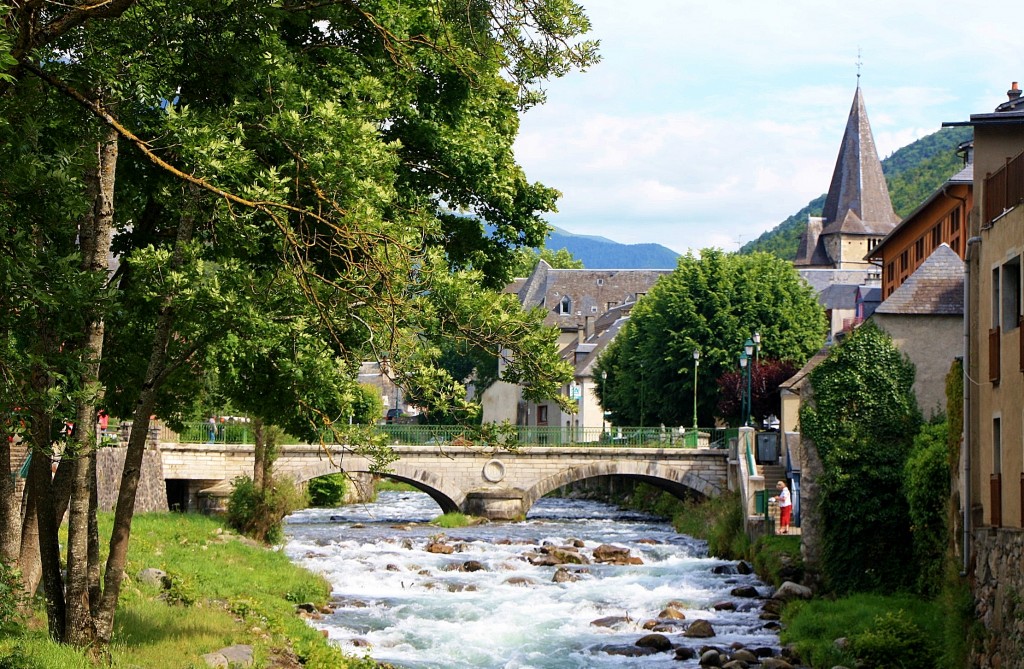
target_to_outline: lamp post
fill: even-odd
[[[643,428],[644,424],[644,400],[645,396],[644,377],[644,363],[642,360],[640,363],[641,388],[640,406],[640,428]]]
[[[759,361],[759,356],[761,345],[761,334],[759,331],[755,331],[752,338],[755,346],[755,363]]]
[[[748,357],[745,351],[740,354],[739,361],[743,376],[741,379],[741,412],[743,420],[743,425],[747,426],[749,415],[747,408],[747,396],[749,392],[749,385],[744,384],[749,373],[748,364]],[[748,391],[744,392],[744,385]]]
[[[697,402],[697,377],[700,355],[700,350],[695,348],[693,352],[694,366],[694,390],[693,397],[694,395],[693,414],[693,427],[695,431],[698,429]]]
[[[744,344],[744,350],[748,359],[747,378],[747,412],[744,416],[744,424],[748,426],[750,416],[753,412],[752,405],[751,380],[754,364],[757,360],[754,356],[756,347],[755,341],[749,337]],[[760,338],[759,334],[755,333],[758,338]]]

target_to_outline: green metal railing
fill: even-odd
[[[512,444],[523,446],[639,447],[660,448],[726,448],[730,430],[717,428],[666,428],[636,427],[590,428],[515,426],[493,430],[470,426],[440,425],[387,424],[375,426],[392,444],[415,445],[448,444],[453,445],[479,445]],[[171,443],[251,444],[253,439],[251,423],[228,422],[214,426],[208,423],[188,423],[178,433],[165,426],[161,430],[160,441]]]

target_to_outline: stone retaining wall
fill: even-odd
[[[1020,569],[1024,561],[1024,532],[1020,529],[1002,529],[986,528],[974,532],[975,580],[973,586],[977,617],[984,626],[987,633],[979,648],[975,648],[970,666],[982,669],[995,669],[1021,666],[1021,660],[1024,656],[1024,570]]]
[[[144,454],[142,469],[135,505],[135,512],[164,511],[169,510],[161,456],[159,449],[147,448]],[[116,503],[127,447],[109,447],[97,449],[98,509],[103,510],[112,510]]]

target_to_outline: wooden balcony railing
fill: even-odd
[[[993,173],[986,175],[984,183],[985,188],[984,193],[985,200],[984,207],[985,222],[990,223],[1007,211],[1019,205],[1024,199],[1024,152],[1011,159],[1001,168]]]
[[[989,380],[994,384],[998,384],[1000,379],[1000,347],[1001,343],[1000,332],[1000,328],[997,327],[989,330]]]
[[[1024,373],[1024,315],[1020,315],[1018,323],[1019,361],[1019,370]],[[1022,520],[1024,520],[1024,516],[1022,516]]]

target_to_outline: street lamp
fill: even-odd
[[[747,378],[747,412],[744,416],[744,425],[748,424],[750,415],[753,413],[752,404],[751,380],[754,364],[757,360],[754,356],[756,348],[756,344],[753,338],[748,338],[744,344],[744,350],[748,359]],[[755,332],[755,336],[759,339],[759,334]]]
[[[741,384],[741,411],[743,418],[743,425],[747,427],[749,418],[749,412],[747,409],[747,404],[749,401],[749,369],[748,365],[749,357],[745,351],[740,354],[739,360],[743,375],[745,378],[740,380],[742,385],[746,380],[746,394]]]
[[[642,360],[640,363],[641,380],[640,415],[640,428],[643,428],[644,424],[644,400],[645,396],[644,375],[644,363]]]
[[[759,362],[759,354],[761,346],[761,335],[759,331],[755,331],[752,338],[755,345],[755,362]]]
[[[697,405],[697,377],[700,355],[700,350],[695,348],[693,352],[694,366],[694,394],[693,417],[693,425],[695,432],[698,428]]]

